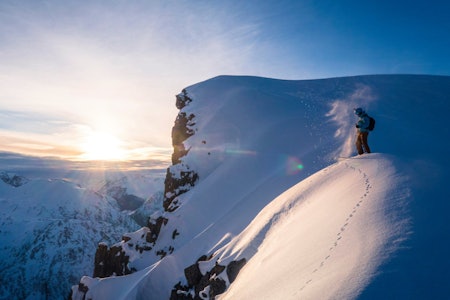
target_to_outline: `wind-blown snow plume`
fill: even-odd
[[[336,151],[336,157],[349,157],[354,151],[354,143],[355,139],[354,130],[354,121],[352,124],[351,120],[355,119],[353,111],[356,107],[361,107],[368,111],[371,103],[377,99],[373,94],[372,89],[366,85],[360,85],[353,93],[344,99],[338,99],[331,103],[331,109],[326,115],[332,119],[338,126],[334,135],[334,137],[343,141],[341,146]]]

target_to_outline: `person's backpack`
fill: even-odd
[[[373,117],[369,116],[368,115],[369,121],[370,121],[368,126],[367,129],[367,130],[372,131],[374,129],[375,125],[375,119]]]

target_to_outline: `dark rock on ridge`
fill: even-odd
[[[197,262],[187,267],[184,271],[187,285],[182,285],[180,282],[175,285],[171,292],[170,300],[198,300],[207,298],[213,300],[216,296],[221,294],[227,290],[227,282],[224,277],[231,283],[235,280],[239,271],[246,264],[246,259],[244,258],[238,261],[232,261],[226,266],[221,265],[216,262],[212,269],[203,274],[200,269],[199,262],[205,261],[209,260],[204,255],[196,261]],[[226,270],[225,274],[222,273]]]
[[[114,275],[118,276],[127,275],[133,272],[128,267],[129,257],[125,255],[125,254],[120,246],[112,246],[109,250],[107,245],[103,243],[99,243],[98,247],[95,255],[94,272],[93,276],[102,278],[107,277]]]
[[[171,212],[175,210],[180,206],[176,198],[189,190],[193,187],[199,178],[197,173],[186,165],[182,163],[181,158],[187,155],[189,151],[185,146],[183,142],[196,133],[193,127],[195,124],[195,114],[186,114],[182,109],[191,103],[192,99],[187,94],[186,90],[183,90],[182,93],[176,96],[176,105],[180,110],[174,124],[172,131],[172,143],[174,150],[172,156],[172,162],[173,166],[167,169],[166,177],[165,181],[164,198],[163,204],[165,211]]]

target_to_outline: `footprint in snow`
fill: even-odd
[[[349,220],[353,217],[357,210],[361,205],[364,199],[369,194],[369,190],[373,187],[370,183],[369,176],[364,172],[361,169],[351,166],[347,163],[344,163],[346,167],[359,172],[360,175],[361,173],[364,180],[365,178],[365,183],[366,187],[365,192],[360,198],[359,202],[354,206],[352,212],[346,219],[344,225],[340,228],[340,232],[337,233],[337,238],[329,249],[329,252],[333,251],[338,246],[338,242],[342,239],[343,235],[342,235],[346,228],[349,224]],[[325,264],[325,262],[331,257],[331,253],[322,260],[318,268],[314,269],[311,274],[317,273]],[[304,290],[308,284],[312,282],[313,278],[309,278],[300,289],[300,291]]]

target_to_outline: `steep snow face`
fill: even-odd
[[[368,76],[306,81],[287,81],[250,77],[221,76],[186,88],[187,94],[193,101],[181,109],[188,115],[195,114],[194,134],[183,143],[189,153],[180,162],[199,174],[199,181],[193,189],[178,197],[179,208],[165,215],[169,221],[162,229],[157,243],[159,248],[171,246],[175,251],[158,262],[153,253],[141,256],[130,264],[139,271],[130,277],[96,280],[84,277],[82,281],[89,289],[87,296],[96,299],[109,295],[120,295],[118,299],[168,298],[175,283],[187,284],[183,271],[203,255],[213,255],[210,261],[201,263],[204,273],[208,264],[222,263],[243,257],[249,260],[225,297],[241,297],[237,294],[264,296],[255,289],[244,289],[249,278],[266,277],[257,285],[269,295],[291,298],[306,296],[324,298],[354,297],[379,298],[427,298],[430,294],[438,298],[446,295],[445,272],[450,266],[438,257],[444,257],[448,242],[443,238],[450,230],[442,215],[448,208],[449,192],[444,186],[450,165],[447,155],[450,141],[441,138],[450,134],[446,124],[450,90],[450,78],[431,76]],[[354,107],[362,107],[377,120],[376,130],[368,136],[373,151],[390,155],[369,154],[363,160],[351,159],[326,170],[338,158],[354,155]],[[404,248],[386,260],[404,238]],[[302,181],[317,172],[310,185]],[[283,255],[299,261],[288,263],[282,260]],[[295,254],[290,247],[299,246],[303,253]],[[208,299],[211,288],[205,287],[203,298]],[[272,291],[270,282],[275,282],[280,291]],[[364,189],[368,189],[370,196],[363,196]],[[300,187],[288,190],[300,181]],[[439,289],[431,289],[437,281]],[[305,270],[295,270],[292,264]],[[408,288],[398,288],[398,282]],[[299,240],[309,241],[304,246]],[[283,249],[273,248],[279,244]]]

